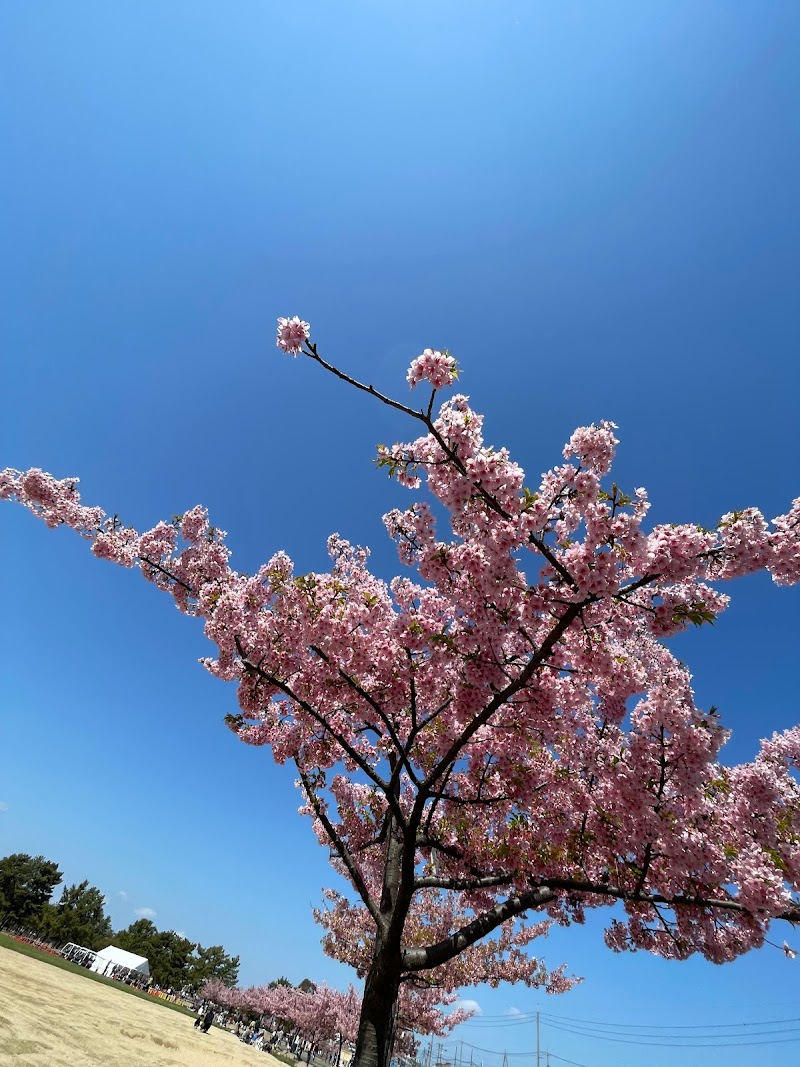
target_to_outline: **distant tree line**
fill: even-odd
[[[233,986],[238,978],[239,956],[229,956],[221,945],[205,947],[173,931],[160,931],[150,919],[139,919],[125,929],[114,932],[105,908],[105,899],[102,892],[87,881],[64,887],[59,902],[52,903],[53,894],[63,876],[56,863],[43,857],[17,853],[0,859],[0,927],[23,928],[54,945],[62,946],[70,941],[95,951],[112,944],[148,959],[152,979],[161,987],[198,989],[207,980],[216,979]]]

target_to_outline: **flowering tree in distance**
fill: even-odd
[[[343,1041],[355,1039],[358,1025],[360,998],[351,984],[346,994],[332,989],[324,983],[307,991],[287,985],[257,986],[244,989],[232,988],[217,980],[210,980],[199,989],[202,996],[223,1007],[244,1010],[257,1016],[271,1016],[295,1028],[296,1032],[313,1045],[338,1040],[340,1054]]]
[[[772,920],[800,921],[800,788],[800,726],[764,741],[754,762],[727,768],[717,758],[727,735],[714,710],[695,707],[688,671],[662,642],[673,633],[714,620],[729,601],[715,586],[736,576],[767,569],[779,586],[800,580],[800,500],[770,525],[753,507],[723,516],[713,531],[690,525],[644,527],[648,503],[642,488],[629,495],[607,480],[617,442],[610,422],[576,430],[564,450],[564,458],[533,490],[507,452],[484,444],[482,419],[459,394],[436,407],[437,390],[452,384],[458,368],[449,353],[427,350],[410,364],[408,383],[433,387],[420,408],[389,398],[329,364],[309,340],[308,325],[297,318],[279,320],[278,344],[291,355],[302,353],[341,380],[406,415],[421,435],[410,442],[378,447],[378,465],[411,490],[423,484],[449,517],[449,529],[439,533],[430,504],[420,501],[383,519],[409,572],[387,584],[368,571],[366,552],[333,535],[330,571],[296,576],[289,556],[279,552],[251,577],[232,570],[223,537],[201,507],[141,534],[81,502],[74,483],[33,470],[0,475],[0,495],[21,502],[53,527],[66,523],[91,541],[93,554],[139,570],[187,614],[200,616],[217,655],[204,664],[217,677],[237,683],[240,712],[228,722],[245,743],[270,746],[275,760],[296,764],[307,813],[349,887],[346,895],[331,890],[323,914],[326,950],[352,964],[365,979],[354,1067],[384,1067],[390,1054],[399,990],[405,985],[451,990],[472,982],[524,981],[556,992],[571,981],[529,954],[528,945],[553,922],[581,921],[585,909],[621,903],[605,934],[612,950],[643,948],[676,960],[697,952],[720,963],[761,944]]]
[[[287,985],[255,986],[244,989],[230,987],[215,978],[206,982],[200,990],[202,996],[224,1007],[243,1010],[259,1016],[271,1016],[290,1026],[304,1040],[314,1047],[322,1042],[337,1043],[337,1064],[340,1058],[343,1042],[356,1040],[361,1012],[361,998],[351,984],[345,994],[324,984],[305,990]],[[473,1011],[458,1007],[448,1013],[441,1010],[441,1005],[451,1006],[458,998],[456,993],[447,994],[429,986],[422,989],[403,984],[398,999],[397,1023],[394,1045],[396,1053],[414,1054],[417,1047],[414,1033],[444,1036],[460,1023],[471,1017]]]

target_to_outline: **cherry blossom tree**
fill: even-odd
[[[283,986],[271,987],[253,987],[243,993],[248,1004],[261,1015],[268,1015],[289,1022],[309,1047],[309,1060],[311,1049],[323,1043],[338,1043],[339,1056],[344,1041],[356,1040],[360,1008],[360,998],[351,984],[345,994],[323,983],[307,992],[297,988]]]
[[[231,1008],[235,1006],[234,987],[229,986],[221,980],[217,978],[212,978],[204,981],[197,992],[203,999],[211,1001],[221,1007]]]
[[[269,1016],[288,1023],[301,1038],[313,1048],[323,1043],[338,1043],[337,1062],[340,1058],[343,1041],[356,1041],[361,1011],[361,998],[352,985],[343,993],[322,983],[307,990],[289,985],[254,986],[243,989],[230,987],[215,979],[205,982],[200,991],[202,996],[223,1007],[241,1009],[258,1016]],[[472,1017],[473,1011],[456,1006],[451,1012],[442,1011],[459,1000],[456,993],[449,994],[430,986],[421,989],[405,984],[400,991],[394,1048],[395,1052],[412,1053],[416,1050],[415,1034],[445,1036],[458,1024]]]
[[[761,944],[773,920],[800,921],[800,727],[764,739],[754,761],[730,768],[718,760],[727,733],[714,710],[696,706],[689,672],[663,641],[683,629],[712,622],[729,601],[717,586],[732,578],[766,569],[779,586],[800,580],[800,500],[770,524],[755,507],[723,515],[714,530],[692,525],[646,525],[646,490],[624,491],[608,478],[618,441],[608,421],[574,431],[559,462],[532,488],[506,450],[485,444],[482,418],[460,394],[437,407],[437,391],[454,383],[458,369],[451,354],[429,349],[411,363],[407,383],[431,388],[420,408],[385,395],[327,362],[310,340],[307,322],[279,319],[277,344],[290,355],[303,354],[340,380],[406,416],[419,436],[378,449],[378,466],[411,491],[425,487],[430,497],[383,517],[407,572],[387,583],[368,569],[368,552],[332,535],[329,572],[299,575],[282,551],[249,576],[231,568],[225,539],[201,506],[141,534],[80,501],[75,480],[8,470],[0,476],[0,496],[22,503],[52,527],[68,525],[90,541],[94,555],[140,571],[189,615],[199,616],[216,651],[204,664],[214,676],[237,684],[240,712],[228,724],[245,743],[269,746],[276,761],[295,764],[307,814],[347,888],[327,892],[325,947],[365,978],[354,1067],[386,1067],[402,988],[416,988],[436,997],[473,982],[521,981],[556,992],[573,981],[531,954],[530,946],[551,924],[580,921],[586,909],[614,906],[605,937],[612,950],[644,949],[675,960],[697,953],[721,963]],[[449,529],[437,529],[436,513],[447,513]]]

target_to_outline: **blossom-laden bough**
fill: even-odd
[[[717,586],[730,578],[765,570],[782,586],[800,579],[800,500],[770,524],[754,507],[724,515],[713,530],[685,524],[644,527],[649,504],[643,488],[627,493],[608,479],[618,439],[609,421],[575,430],[559,462],[533,491],[508,453],[485,444],[482,418],[459,393],[436,408],[438,390],[453,383],[458,369],[450,353],[429,349],[410,364],[408,384],[432,386],[421,408],[391,398],[327,362],[311,339],[307,322],[279,319],[278,345],[317,363],[341,381],[402,413],[420,430],[412,441],[379,447],[377,463],[403,486],[426,489],[449,516],[449,530],[440,531],[427,500],[388,513],[383,520],[409,573],[387,583],[368,570],[368,552],[332,535],[329,572],[297,575],[287,554],[278,553],[251,576],[232,570],[224,537],[201,506],[141,534],[80,501],[75,480],[8,470],[0,476],[0,496],[20,502],[52,527],[68,525],[90,541],[95,555],[141,571],[186,614],[200,617],[217,654],[203,662],[212,675],[237,684],[240,712],[227,720],[243,742],[270,747],[277,762],[294,762],[314,830],[348,884],[347,892],[328,891],[328,907],[319,912],[328,952],[351,964],[365,980],[354,1067],[386,1067],[403,986],[450,993],[466,983],[520,981],[555,992],[574,981],[532,955],[528,946],[553,923],[581,922],[586,909],[618,904],[605,935],[612,950],[643,949],[678,960],[697,952],[720,964],[763,943],[771,921],[800,921],[799,727],[771,737],[752,762],[727,768],[717,758],[727,734],[715,710],[696,707],[688,670],[662,642],[673,633],[712,622],[729,601]]]

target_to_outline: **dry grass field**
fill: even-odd
[[[195,1030],[190,1017],[15,952],[0,948],[0,1067],[206,1067],[285,1067],[271,1056],[246,1046],[229,1034],[213,1027],[206,1036]]]

